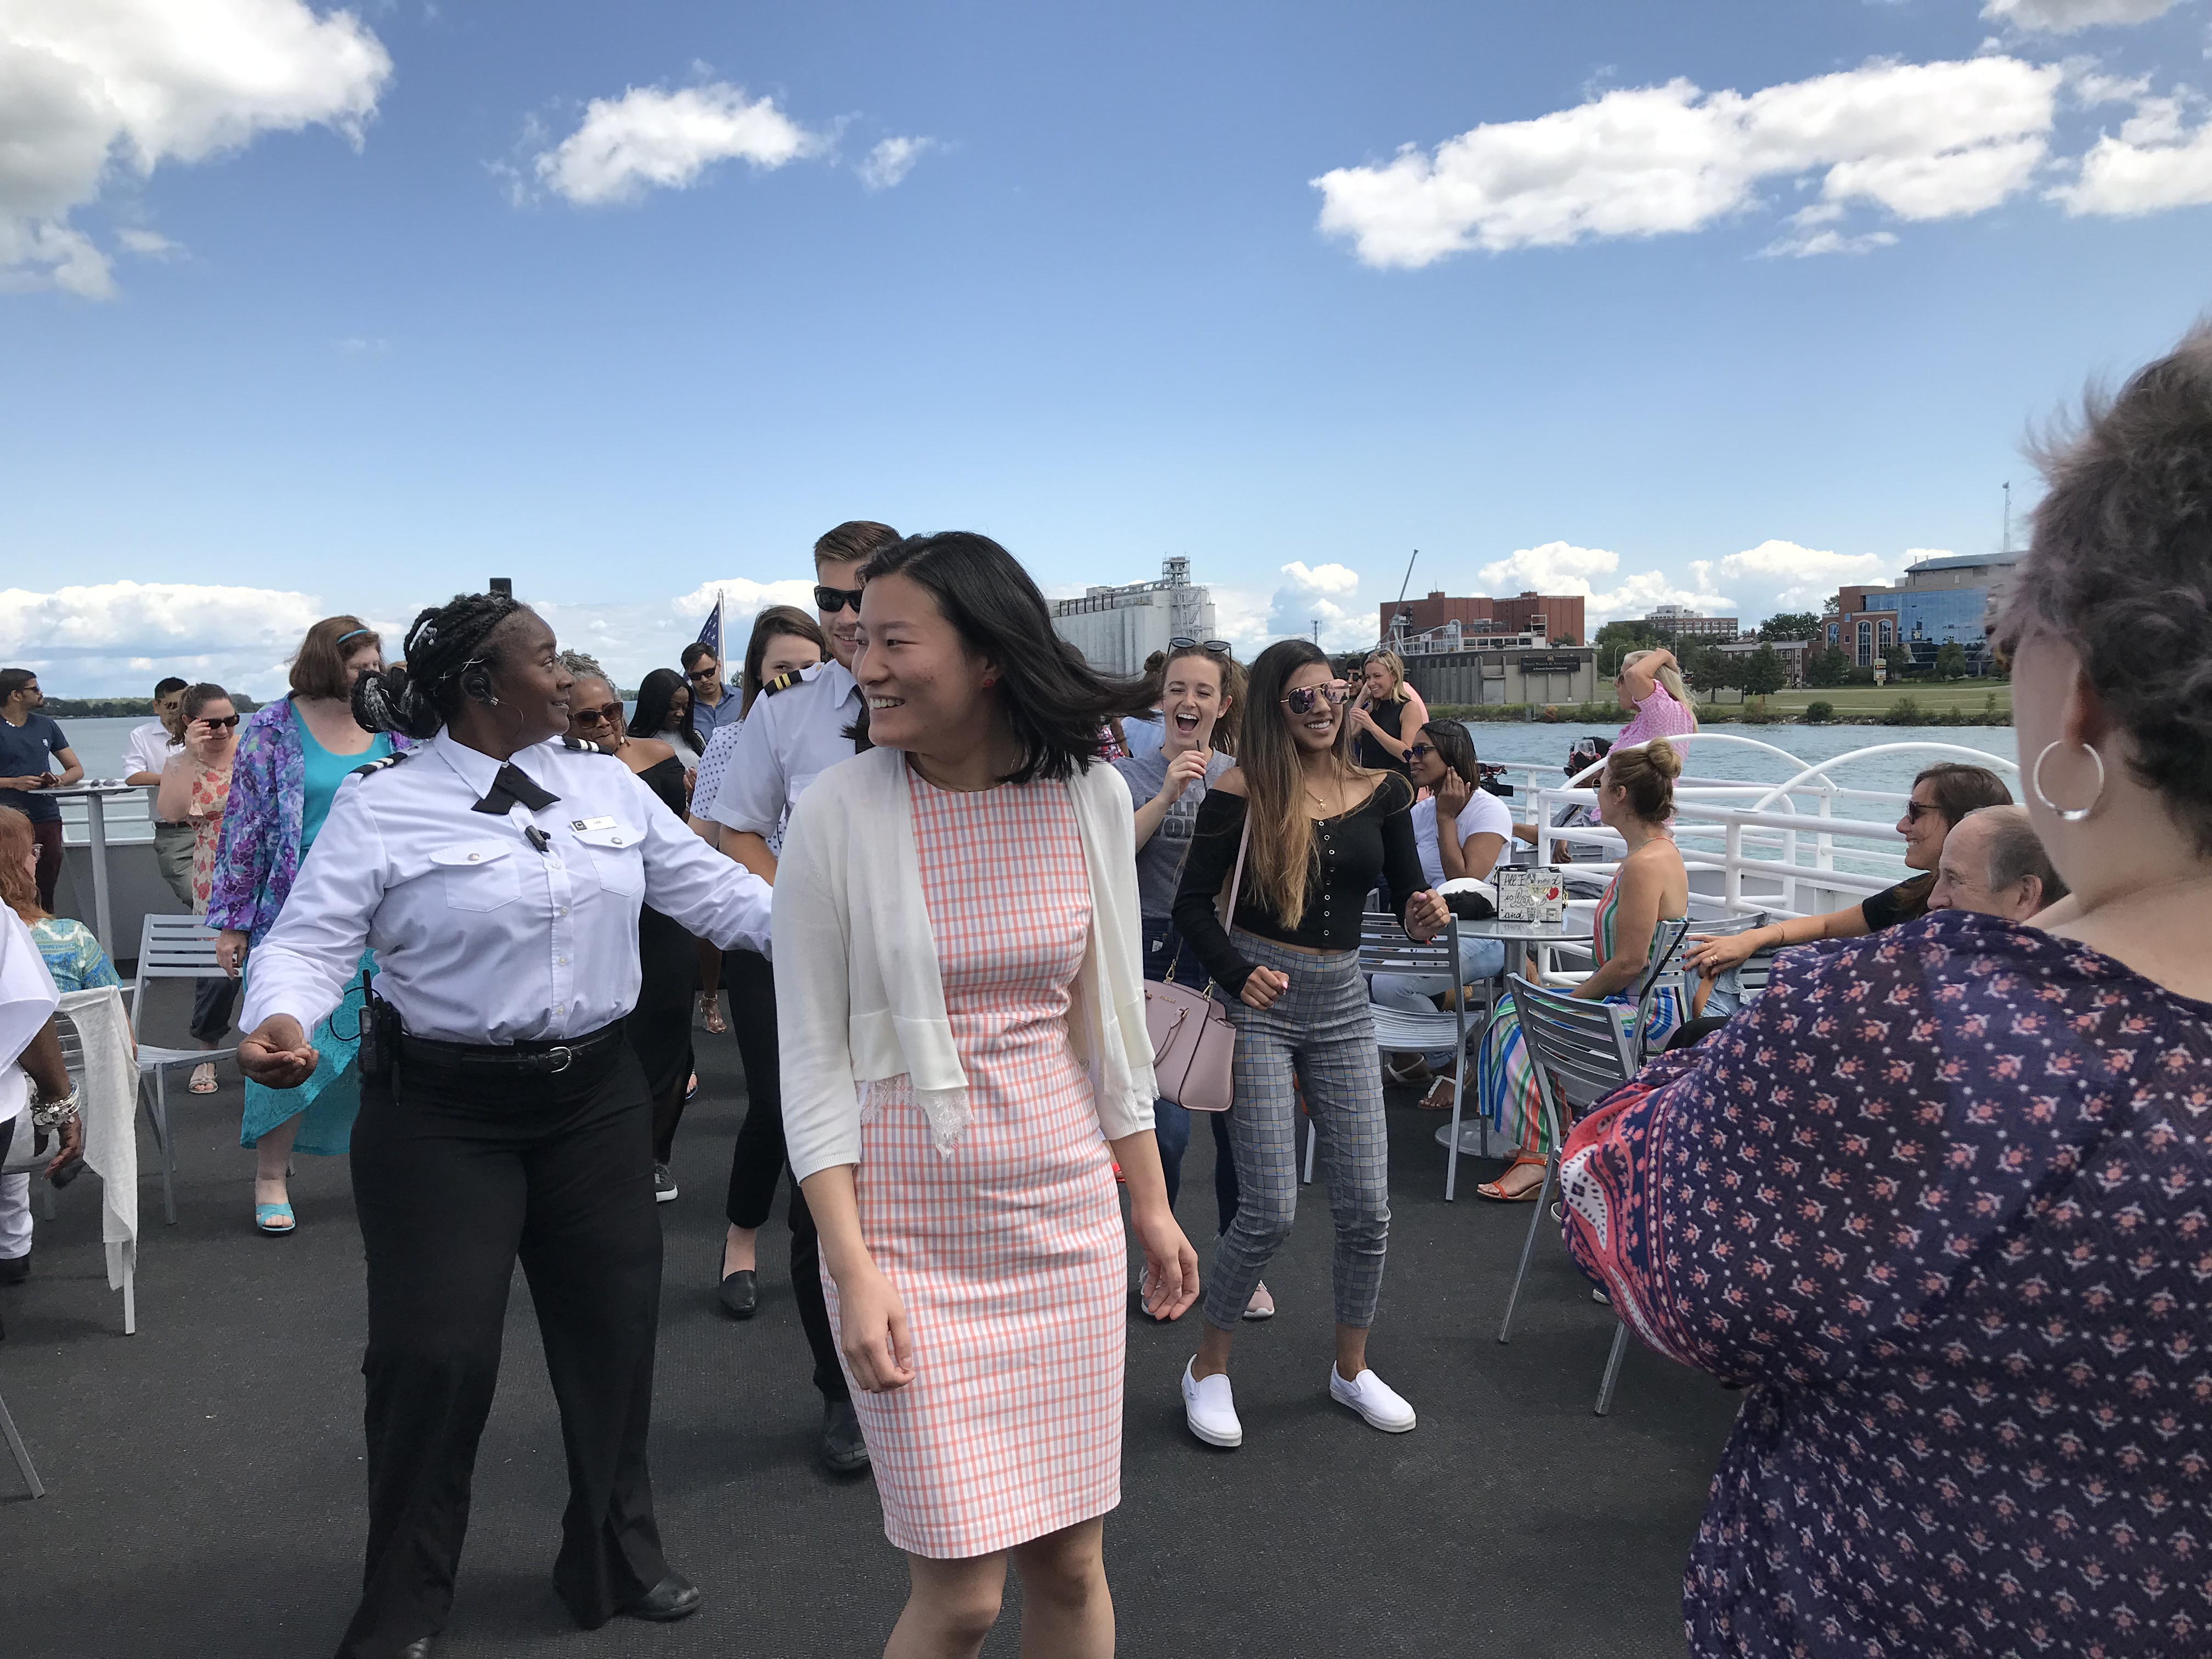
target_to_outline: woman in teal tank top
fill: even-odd
[[[1629,1005],[1642,977],[1659,920],[1687,915],[1687,873],[1667,827],[1673,815],[1673,781],[1681,771],[1678,753],[1663,737],[1634,748],[1612,750],[1597,789],[1601,822],[1622,835],[1629,848],[1598,906],[1593,932],[1601,960],[1598,969],[1571,993],[1574,997]],[[1517,1148],[1512,1162],[1497,1179],[1477,1186],[1479,1196],[1503,1201],[1534,1201],[1550,1149],[1533,1066],[1510,994],[1501,999],[1480,1048],[1476,1072],[1480,1107]],[[1635,1033],[1645,1052],[1656,1053],[1688,1015],[1677,993],[1668,988],[1656,998],[1646,1030]]]

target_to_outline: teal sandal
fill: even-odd
[[[290,1205],[287,1202],[276,1204],[256,1203],[253,1219],[257,1230],[265,1235],[274,1237],[288,1236],[295,1231],[297,1223]]]

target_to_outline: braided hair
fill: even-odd
[[[432,738],[453,716],[461,697],[460,678],[473,668],[488,670],[492,665],[483,647],[500,624],[527,608],[507,593],[487,592],[456,595],[446,606],[426,608],[417,614],[404,636],[403,665],[360,676],[352,689],[351,705],[355,719],[366,731],[398,732],[419,740]]]

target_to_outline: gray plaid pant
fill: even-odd
[[[1240,1191],[1237,1214],[1217,1245],[1204,1298],[1204,1318],[1217,1329],[1234,1329],[1270,1259],[1288,1237],[1295,1218],[1300,1142],[1294,1075],[1319,1132],[1319,1166],[1327,1182],[1335,1231],[1333,1263],[1336,1322],[1364,1328],[1372,1323],[1379,1296],[1389,1231],[1388,1145],[1375,1036],[1356,951],[1312,957],[1238,931],[1232,939],[1248,959],[1289,975],[1289,989],[1265,1012],[1231,1000],[1227,1011],[1237,1031],[1234,1065],[1234,1104],[1228,1126]]]

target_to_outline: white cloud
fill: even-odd
[[[1924,64],[1886,62],[1743,94],[1729,89],[1708,94],[1682,78],[1659,87],[1619,89],[1534,119],[1479,125],[1428,152],[1409,144],[1388,163],[1335,169],[1312,181],[1324,197],[1319,228],[1351,240],[1363,262],[1380,267],[1421,267],[1457,252],[1569,245],[1589,239],[1697,231],[1755,208],[1762,182],[1817,179],[1824,203],[1838,208],[1870,204],[1904,221],[1934,220],[1981,213],[2027,186],[2045,158],[2063,69],[1998,55]]]
[[[1869,554],[1847,554],[1808,548],[1785,540],[1771,539],[1714,562],[1694,561],[1690,567],[1702,582],[1716,583],[1744,594],[1749,604],[1741,613],[1747,625],[1777,611],[1816,610],[1842,586],[1885,583],[1899,574],[1905,562]],[[1936,556],[1930,550],[1916,550],[1906,556]]]
[[[2047,192],[2072,216],[2130,216],[2212,202],[2212,121],[2200,119],[2192,128],[2187,118],[2191,109],[2203,104],[2202,97],[2180,88],[2166,96],[2151,95],[2142,82],[2115,82],[2100,101],[2132,100],[2136,111],[2116,134],[2104,133],[2082,158],[2074,179]]]
[[[2010,22],[2023,29],[2051,33],[2071,33],[2098,25],[2128,26],[2150,21],[2173,9],[2181,0],[1986,0],[1980,15],[1986,18]]]
[[[1268,602],[1266,627],[1269,637],[1293,635],[1317,640],[1325,649],[1341,650],[1372,644],[1377,635],[1375,611],[1360,607],[1356,596],[1360,576],[1347,567],[1333,562],[1310,568],[1301,560],[1280,567],[1285,582],[1275,588]],[[1217,621],[1221,611],[1217,600]]]
[[[925,153],[939,147],[936,140],[924,137],[894,137],[879,142],[856,169],[862,184],[871,191],[890,189],[902,182]]]
[[[357,144],[392,67],[379,40],[350,12],[320,16],[300,0],[9,0],[0,7],[0,287],[53,286],[93,298],[114,291],[108,257],[70,217],[96,198],[118,171],[149,176],[163,162],[196,163],[243,147],[262,132],[326,125]]]
[[[182,245],[156,232],[137,228],[127,228],[117,231],[117,240],[123,249],[138,257],[165,260],[185,258],[188,252]]]
[[[654,87],[628,88],[619,98],[592,100],[576,131],[533,158],[534,173],[544,184],[578,206],[633,201],[649,187],[687,188],[715,162],[741,159],[763,172],[821,152],[829,141],[792,121],[769,96],[749,100],[741,88],[721,82],[672,90]]]
[[[1607,619],[1643,616],[1656,605],[1674,604],[1709,611],[1726,610],[1733,602],[1711,591],[1702,581],[1695,588],[1685,588],[1665,573],[1653,570],[1620,575],[1620,556],[1610,550],[1580,547],[1560,540],[1516,552],[1481,568],[1482,591],[1492,596],[1511,596],[1523,592],[1585,597],[1586,620],[1592,629]],[[1613,584],[1602,589],[1596,585],[1601,580]]]
[[[1763,256],[1802,258],[1834,254],[1858,255],[1897,244],[1898,236],[1884,230],[1849,236],[1832,228],[1816,232],[1809,235],[1781,238],[1760,251]]]
[[[152,679],[173,672],[191,678],[209,678],[259,698],[278,694],[286,685],[286,664],[311,624],[328,613],[312,595],[291,591],[229,586],[119,581],[36,592],[15,588],[0,590],[0,655],[8,665],[35,667],[51,696],[149,695]]]

